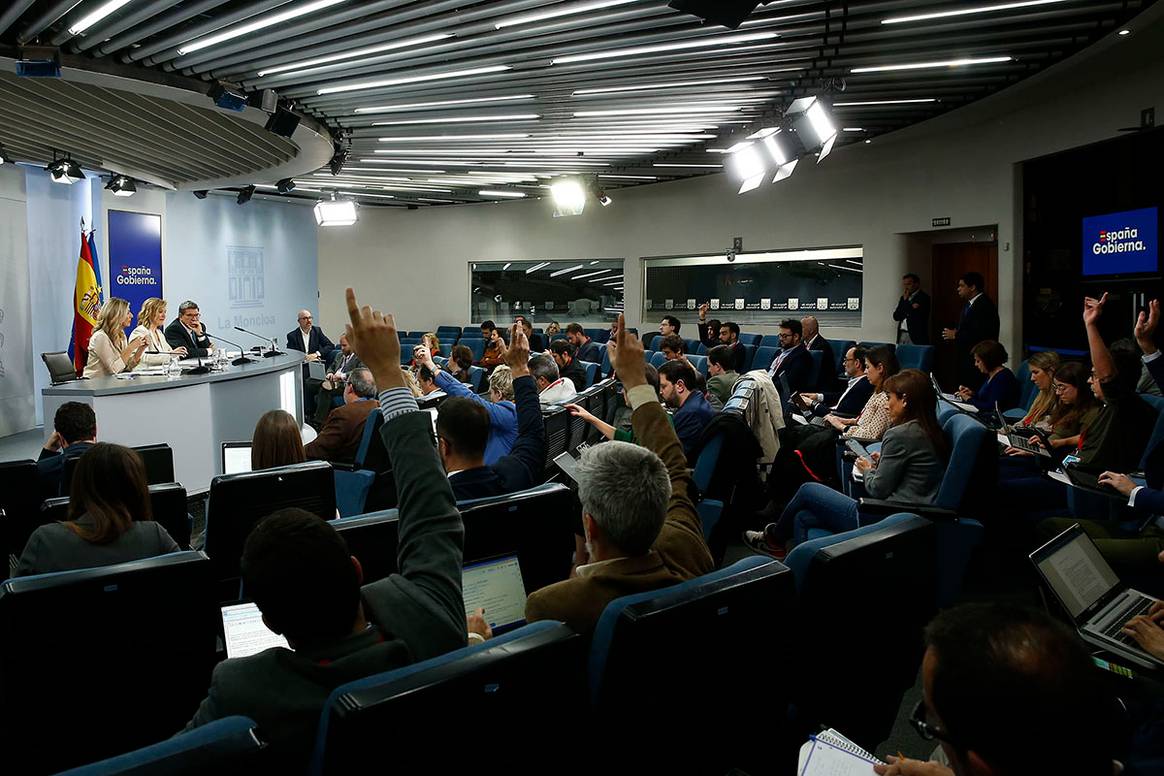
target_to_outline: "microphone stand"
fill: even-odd
[[[256,362],[243,354],[244,348],[239,344],[225,339],[216,335],[210,335],[206,332],[206,336],[219,341],[239,348],[240,352],[240,357],[235,359],[230,362],[233,367]]]
[[[271,346],[270,350],[262,354],[264,358],[283,355],[285,354],[277,349],[275,338],[268,338],[239,326],[234,326],[233,328],[259,339],[265,343],[269,342]]]

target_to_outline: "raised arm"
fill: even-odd
[[[400,346],[393,317],[357,305],[353,290],[347,289],[347,303],[351,321],[347,329],[348,341],[372,374],[381,390],[380,401],[384,422],[382,437],[393,466],[399,503],[398,560],[399,573],[388,580],[403,592],[406,600],[417,603],[424,611],[437,615],[437,621],[418,621],[417,611],[408,606],[390,607],[388,611],[376,611],[377,621],[406,638],[412,648],[433,642],[433,626],[439,627],[441,637],[452,646],[465,643],[464,618],[461,585],[463,526],[452,492],[431,438],[431,426],[428,416],[419,412],[414,398],[406,387],[399,364]]]
[[[517,438],[509,455],[504,457],[502,461],[511,460],[519,462],[527,468],[529,475],[522,487],[530,487],[537,481],[544,468],[546,452],[545,433],[536,383],[528,371],[529,343],[520,327],[514,325],[510,347],[505,354],[505,362],[510,368],[513,377],[517,422]],[[503,465],[500,461],[495,466]]]
[[[1101,383],[1106,382],[1116,375],[1117,371],[1109,350],[1100,333],[1098,323],[1109,295],[1105,292],[1099,300],[1087,296],[1084,301],[1083,318],[1085,325],[1091,359],[1096,379]]]

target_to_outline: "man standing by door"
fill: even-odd
[[[971,350],[977,344],[985,340],[998,340],[1000,328],[999,316],[995,304],[985,293],[985,281],[980,273],[971,271],[964,274],[958,281],[957,294],[965,302],[957,328],[943,328],[942,339],[955,341],[958,385],[977,390],[985,377],[974,365]]]
[[[902,277],[903,293],[893,314],[893,318],[898,324],[897,344],[930,345],[929,321],[931,310],[931,301],[929,295],[921,289],[920,277],[912,272]]]

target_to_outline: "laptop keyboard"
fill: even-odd
[[[1131,636],[1123,633],[1122,629],[1129,620],[1139,615],[1146,614],[1155,600],[1145,597],[1135,599],[1121,611],[1107,628],[1103,630],[1103,635],[1116,641],[1138,647],[1138,645]]]
[[[1049,454],[1045,448],[1031,444],[1019,435],[1008,435],[1008,439],[1011,446],[1017,449],[1037,455],[1047,456]]]

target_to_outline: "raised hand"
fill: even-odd
[[[528,366],[530,354],[529,342],[521,326],[516,324],[511,328],[511,345],[503,352],[503,361],[509,367],[514,378],[529,375]]]
[[[611,364],[617,374],[619,379],[627,390],[647,383],[646,375],[643,343],[634,335],[627,331],[624,315],[619,313],[617,324],[618,328],[613,344],[608,342]]]
[[[1084,301],[1083,318],[1084,324],[1090,326],[1096,324],[1101,316],[1105,305],[1108,300],[1108,295],[1106,292],[1098,299],[1090,297],[1086,297]]]
[[[1141,349],[1146,354],[1155,353],[1158,349],[1154,340],[1154,336],[1160,317],[1160,305],[1159,300],[1150,300],[1147,312],[1141,311],[1134,329],[1134,336]]]
[[[346,300],[350,321],[346,328],[346,335],[352,349],[372,372],[377,386],[382,390],[405,386],[404,376],[400,368],[400,344],[393,316],[373,309],[369,306],[358,306],[354,291],[350,287],[346,291]]]

